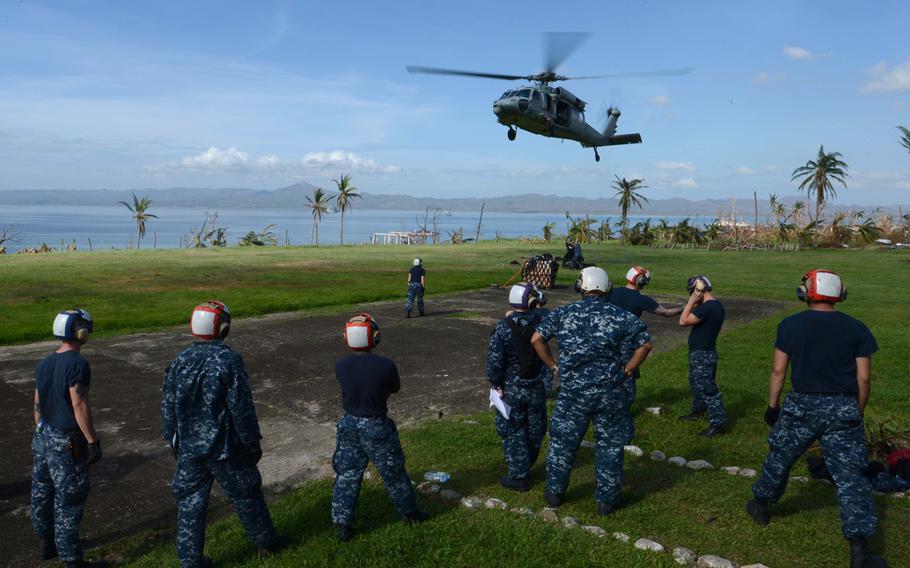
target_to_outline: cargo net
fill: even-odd
[[[524,262],[521,269],[522,279],[537,286],[542,289],[551,289],[555,282],[559,266],[558,263],[550,253],[527,258]]]

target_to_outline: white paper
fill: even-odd
[[[506,403],[502,399],[498,393],[496,389],[490,389],[490,407],[496,408],[496,409],[504,418],[508,419],[511,411],[511,407]]]

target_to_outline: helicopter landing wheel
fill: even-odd
[[[600,156],[596,148],[594,150],[595,157],[595,161],[598,162],[600,161]]]
[[[514,141],[516,137],[517,133],[514,129],[510,127],[507,132],[507,136],[510,141]]]

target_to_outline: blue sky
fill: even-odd
[[[535,192],[592,197],[609,195],[613,175],[645,178],[649,197],[739,197],[796,194],[788,174],[816,154],[819,144],[843,153],[852,175],[839,203],[910,204],[910,154],[899,146],[896,124],[910,126],[910,2],[829,2],[643,2],[213,2],[33,1],[0,3],[0,189],[59,188],[232,187],[278,188],[300,180],[327,186],[340,172],[351,173],[362,192],[447,196],[488,196]],[[591,37],[560,70],[566,74],[594,74],[693,66],[696,72],[684,77],[580,81],[564,85],[589,103],[588,119],[597,123],[606,106],[617,103],[623,111],[619,132],[641,132],[644,144],[605,149],[597,164],[590,149],[521,132],[513,143],[492,114],[492,101],[516,82],[406,74],[405,65],[414,64],[508,73],[534,73],[542,67],[541,31],[591,31]]]

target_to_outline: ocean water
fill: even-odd
[[[136,247],[136,228],[128,210],[122,206],[18,206],[0,205],[0,229],[12,225],[17,240],[5,244],[11,253],[21,248],[40,246],[43,242],[55,248],[75,240],[78,250],[101,249],[124,249],[131,243]],[[235,209],[217,210],[218,226],[227,228],[228,243],[233,245],[248,231],[260,231],[270,224],[281,245],[286,241],[292,245],[311,244],[312,218],[303,210]],[[149,211],[160,218],[148,221],[142,248],[177,248],[190,237],[190,229],[200,227],[206,213],[205,209],[154,207]],[[369,243],[372,233],[416,230],[425,211],[355,210],[345,213],[345,243]],[[518,213],[484,212],[480,235],[481,240],[493,240],[498,235],[507,238],[541,235],[543,226],[548,223],[556,223],[555,232],[564,234],[567,229],[565,213]],[[474,238],[480,212],[451,211],[437,217],[442,242],[448,240],[451,232],[463,228],[465,238]],[[337,244],[339,240],[340,213],[331,213],[324,216],[318,226],[319,244]],[[615,224],[619,216],[595,216],[599,221],[608,218]],[[632,223],[650,217],[645,215],[629,216]],[[667,216],[672,224],[683,217]],[[697,220],[702,223],[711,221],[706,218]],[[655,223],[659,216],[650,216]]]

